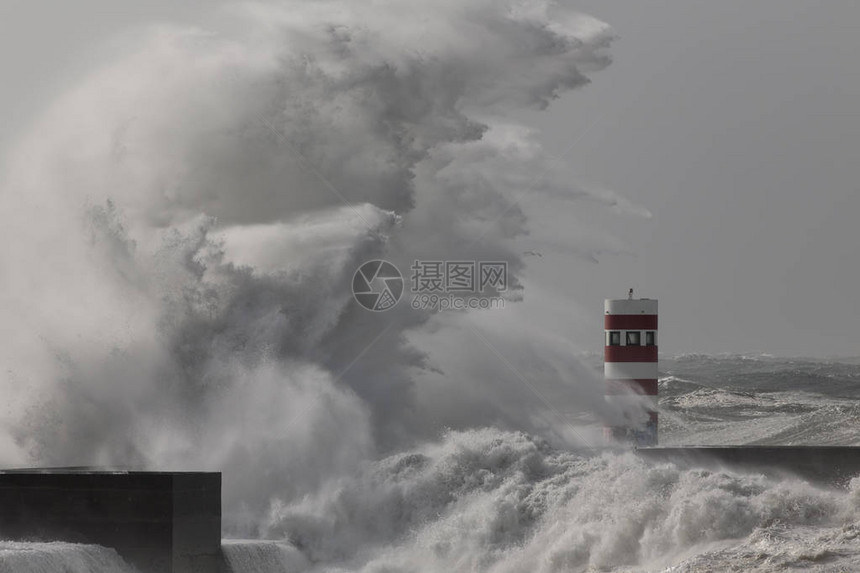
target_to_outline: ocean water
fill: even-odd
[[[559,449],[532,435],[490,428],[446,433],[440,440],[368,463],[357,473],[323,485],[313,494],[274,503],[260,530],[265,540],[225,540],[224,551],[230,570],[236,573],[303,572],[583,572],[860,571],[860,476],[845,489],[834,489],[792,478],[776,479],[754,474],[679,468],[671,464],[650,464],[628,452]],[[833,361],[701,355],[662,359],[660,441],[665,444],[859,444],[857,400],[860,362],[848,360]],[[125,571],[114,552],[100,548],[62,544],[3,544],[0,548],[0,572]]]
[[[860,361],[853,359],[818,360],[814,359],[783,359],[767,356],[720,356],[688,355],[661,360],[661,371],[665,374],[660,382],[661,428],[661,443],[665,445],[766,444],[801,445],[859,445],[860,438]]]

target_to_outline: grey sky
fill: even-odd
[[[612,25],[620,37],[611,50],[615,63],[594,76],[593,84],[556,103],[547,113],[526,115],[529,123],[541,129],[546,146],[571,164],[585,180],[604,186],[643,205],[655,216],[649,220],[623,218],[611,230],[623,237],[638,256],[601,256],[599,264],[583,264],[565,274],[551,268],[551,257],[543,257],[531,270],[538,278],[569,282],[556,285],[591,312],[585,322],[600,328],[603,297],[624,295],[628,287],[661,300],[661,350],[668,352],[769,352],[779,354],[860,354],[856,325],[860,318],[855,289],[860,277],[856,218],[860,211],[860,115],[855,108],[860,100],[860,4],[854,1],[770,0],[748,1],[682,0],[643,2],[631,0],[580,0],[574,5]],[[0,100],[4,115],[0,135],[4,147],[28,119],[93,56],[97,41],[129,26],[157,20],[198,21],[209,3],[195,0],[143,2],[90,0],[68,4],[6,0],[0,22],[0,65],[4,79]],[[570,330],[577,346],[596,349],[602,336],[585,328]]]
[[[590,302],[599,321],[601,296],[623,296],[628,286],[636,286],[639,294],[661,299],[661,350],[668,352],[757,352],[830,355],[859,354],[857,284],[860,279],[860,234],[856,219],[860,212],[860,114],[857,107],[860,100],[860,3],[844,1],[658,1],[582,0],[577,7],[612,24],[620,38],[613,47],[614,64],[594,77],[593,84],[558,103],[548,115],[530,114],[530,122],[542,129],[544,141],[587,178],[641,203],[655,215],[650,221],[626,220],[614,230],[623,235],[639,257],[604,257],[586,273],[573,276],[571,287],[580,303]],[[584,128],[589,132],[570,146]]]

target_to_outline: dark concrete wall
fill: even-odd
[[[726,467],[777,476],[784,475],[795,475],[812,481],[841,486],[853,477],[860,475],[860,447],[842,446],[701,446],[699,447],[667,447],[641,448],[636,451],[638,455],[653,461],[668,461],[685,466],[711,468]]]
[[[17,470],[0,472],[0,537],[13,540],[55,540],[102,545],[116,549],[121,556],[144,573],[215,573],[220,557],[221,499],[221,473],[126,472],[74,470]]]

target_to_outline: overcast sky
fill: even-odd
[[[860,279],[860,163],[857,159],[860,148],[860,3],[849,1],[818,2],[801,0],[743,1],[681,0],[642,2],[611,0],[583,0],[576,5],[611,24],[619,36],[612,50],[614,64],[593,78],[593,84],[558,103],[547,116],[533,115],[530,121],[542,129],[544,140],[585,177],[639,202],[654,214],[649,221],[628,220],[621,231],[639,257],[602,257],[589,276],[575,277],[571,288],[581,291],[579,301],[622,295],[632,285],[643,296],[660,298],[662,352],[757,352],[828,355],[860,353],[858,283]]]
[[[855,220],[860,213],[860,61],[860,4],[852,0],[665,1],[581,0],[574,5],[612,25],[619,37],[612,49],[613,65],[594,75],[592,85],[568,95],[546,112],[523,115],[539,130],[546,147],[574,167],[583,180],[610,189],[649,209],[653,218],[618,218],[610,230],[624,239],[636,256],[602,255],[565,273],[554,267],[551,253],[532,263],[535,280],[554,281],[553,290],[566,292],[586,310],[580,326],[568,330],[578,348],[599,348],[603,297],[623,296],[631,285],[643,296],[661,299],[661,351],[673,354],[685,352],[766,352],[783,355],[860,355],[858,284],[860,280],[860,231]],[[25,0],[5,0],[0,25],[0,68],[2,72],[0,140],[4,148],[54,94],[93,59],[101,40],[128,27],[154,21],[198,22],[211,4],[197,0],[136,2],[111,0],[84,0],[70,4]]]

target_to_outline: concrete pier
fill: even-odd
[[[853,477],[860,475],[860,447],[847,446],[705,446],[640,448],[636,450],[637,454],[649,460],[674,463],[686,467],[700,467],[709,469],[726,468],[759,473],[772,476],[794,475],[811,481],[833,485],[842,486]]]
[[[44,469],[0,471],[0,538],[22,541],[62,541],[102,545],[114,549],[128,562],[144,573],[213,573],[219,570],[221,559],[221,474],[196,472],[157,472],[102,470],[82,468]]]

